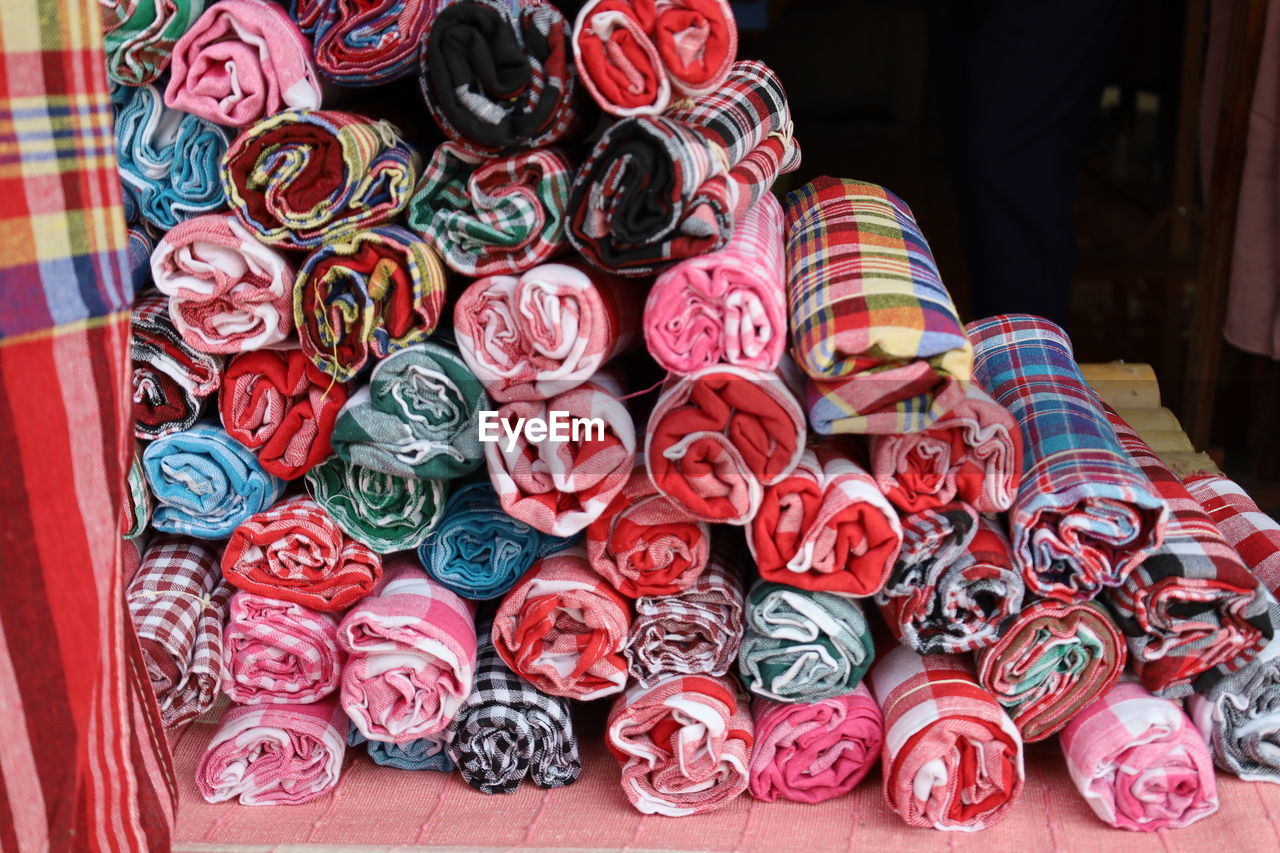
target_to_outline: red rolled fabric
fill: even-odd
[[[333,615],[316,611],[298,604],[239,590],[231,597],[228,620],[223,637],[224,689],[233,701],[240,705],[271,703],[306,704],[325,698],[337,689],[343,658],[337,642],[338,622]]]

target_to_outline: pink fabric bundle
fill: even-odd
[[[298,604],[269,598],[241,590],[232,595],[229,608],[229,619],[223,634],[224,689],[233,701],[241,705],[271,703],[309,703],[329,695],[337,688],[342,659],[337,642],[338,621],[333,615],[311,610]]]
[[[361,734],[369,740],[400,744],[442,732],[452,722],[470,692],[476,665],[477,642],[472,605],[429,578],[409,554],[389,557],[380,585],[345,616],[339,628],[339,644],[351,657],[342,672],[341,703]]]
[[[784,212],[774,195],[766,192],[734,226],[732,235],[723,249],[683,260],[657,277],[646,302],[642,321],[648,351],[661,366],[677,374],[687,374],[719,362],[765,370],[776,369],[787,343],[786,269],[783,240]]]

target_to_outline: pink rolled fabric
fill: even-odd
[[[681,375],[721,362],[764,370],[776,369],[787,342],[786,266],[783,241],[784,211],[774,195],[766,192],[735,225],[731,238],[721,250],[686,259],[659,275],[650,291],[643,313],[644,336],[649,352],[662,367]]]
[[[865,684],[859,683],[852,693],[826,698],[814,703],[782,703],[755,696],[751,705],[756,737],[750,764],[750,793],[758,799],[769,802],[780,799],[808,803],[817,803],[846,794],[853,790],[877,763],[884,737],[884,720],[878,705]]]
[[[274,599],[241,590],[232,595],[229,607],[229,619],[223,635],[224,690],[236,704],[288,703],[293,704],[310,703],[328,696],[337,689],[343,658],[337,643],[338,620],[332,615],[312,610],[299,604]]]
[[[323,94],[312,62],[310,44],[284,9],[263,0],[220,0],[207,9],[179,39],[173,50],[165,104],[223,126],[242,127],[287,109],[320,109]]]
[[[152,277],[158,290],[168,297],[169,316],[184,341],[201,352],[220,354],[244,352],[278,344],[288,338],[293,329],[292,297],[295,271],[282,255],[261,243],[230,214],[207,214],[181,222],[165,234],[151,256]]]
[[[358,729],[368,740],[401,744],[443,732],[454,719],[471,690],[476,665],[477,645],[473,606],[428,577],[409,553],[388,557],[380,585],[345,616],[339,628],[339,645],[351,656],[342,672],[341,704]]]

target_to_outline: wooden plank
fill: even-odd
[[[1181,429],[1173,430],[1152,430],[1148,431],[1138,430],[1139,434],[1156,453],[1162,456],[1167,453],[1178,452],[1195,452],[1189,437]]]
[[[1153,408],[1117,408],[1117,413],[1140,434],[1158,431],[1181,431],[1181,425],[1175,414],[1166,407],[1155,407]]]
[[[1154,370],[1150,364],[1118,362],[1080,364],[1082,375],[1103,400],[1117,410],[1125,409],[1158,408],[1160,404],[1160,390]]]
[[[1203,473],[1222,473],[1218,467],[1207,453],[1182,452],[1160,453],[1161,460],[1178,476],[1184,479],[1192,474]]]

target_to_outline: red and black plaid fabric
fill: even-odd
[[[1280,526],[1275,519],[1261,511],[1253,500],[1238,484],[1220,475],[1200,475],[1189,479],[1186,483],[1189,493],[1199,501],[1226,541],[1237,551],[1244,563],[1267,589],[1274,594],[1280,593]]]
[[[130,352],[133,364],[132,380],[135,434],[138,439],[150,440],[188,429],[200,418],[205,399],[219,389],[223,364],[222,357],[197,351],[184,341],[170,319],[167,298],[160,293],[152,293],[140,299],[134,309],[131,321],[132,337]]]

